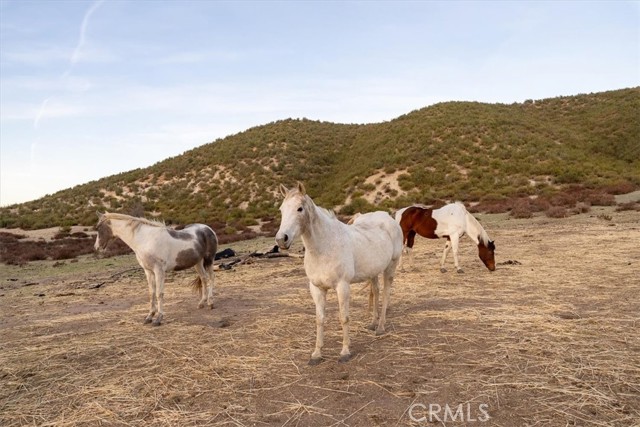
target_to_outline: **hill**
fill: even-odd
[[[0,227],[34,229],[55,226],[94,225],[97,211],[109,210],[157,217],[169,223],[205,222],[230,234],[261,224],[267,232],[277,225],[279,200],[278,185],[303,181],[316,202],[325,207],[334,207],[343,214],[376,209],[390,209],[416,202],[435,203],[450,200],[481,203],[475,209],[489,208],[499,202],[504,209],[513,209],[508,200],[549,199],[564,194],[583,195],[595,192],[616,193],[640,188],[640,87],[613,91],[509,104],[488,104],[473,102],[446,102],[411,112],[388,122],[362,125],[338,124],[301,119],[289,119],[266,124],[204,145],[146,168],[133,170],[67,189],[31,202],[0,208]]]

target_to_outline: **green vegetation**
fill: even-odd
[[[389,209],[417,202],[427,203],[445,200],[479,201],[488,206],[493,202],[536,195],[550,197],[571,186],[614,193],[640,188],[640,87],[600,93],[556,98],[510,105],[467,102],[446,102],[415,111],[388,122],[364,125],[350,125],[289,119],[263,125],[207,144],[151,166],[108,177],[56,193],[35,201],[0,209],[0,227],[44,228],[53,226],[94,225],[97,210],[153,214],[170,223],[204,222],[243,232],[249,226],[279,218],[279,184],[292,185],[298,180],[303,182],[318,204],[328,208],[340,206],[343,214],[374,209]],[[377,187],[366,179],[380,172],[391,174],[398,171],[399,191],[388,188],[378,204],[365,197]]]

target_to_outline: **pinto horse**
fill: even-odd
[[[411,259],[411,252],[416,234],[433,239],[445,237],[447,241],[443,253],[440,269],[443,273],[447,271],[444,265],[448,252],[452,249],[455,267],[458,273],[463,273],[458,261],[458,253],[459,239],[466,234],[473,241],[478,245],[479,257],[486,267],[491,271],[495,271],[495,245],[477,219],[467,211],[462,203],[456,202],[437,209],[432,209],[419,205],[415,205],[401,209],[395,213],[395,218],[402,228],[403,234],[403,241],[406,247],[405,251]]]
[[[399,225],[388,213],[380,211],[359,215],[351,225],[343,224],[331,212],[316,206],[311,198],[307,195],[303,185],[299,182],[296,188],[289,190],[281,185],[280,189],[284,197],[280,210],[282,215],[281,223],[276,236],[276,242],[281,249],[288,249],[296,238],[300,235],[305,248],[304,266],[309,282],[310,291],[316,307],[316,345],[308,364],[314,365],[320,363],[323,341],[326,297],[328,289],[335,289],[337,293],[340,316],[343,332],[343,342],[339,362],[345,362],[350,359],[349,316],[350,284],[359,282],[370,281],[374,299],[373,320],[368,329],[375,329],[377,335],[383,335],[387,308],[396,267],[402,254],[402,231]],[[378,276],[381,272],[383,277],[383,285],[382,308],[378,316],[379,287]]]
[[[214,280],[213,263],[218,243],[216,233],[209,227],[202,224],[190,224],[179,230],[166,227],[163,223],[121,214],[107,212],[103,214],[98,213],[99,219],[96,227],[98,234],[95,245],[95,250],[104,250],[113,236],[118,237],[133,250],[139,263],[144,270],[148,282],[150,303],[149,313],[145,318],[144,323],[151,323],[155,326],[159,326],[163,318],[164,289],[165,273],[172,270],[176,271],[194,267],[199,275],[192,283],[193,287],[201,292],[201,298],[198,307],[203,309],[205,302],[213,309],[213,286]],[[158,316],[153,320],[157,310]]]

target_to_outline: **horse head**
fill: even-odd
[[[306,227],[309,222],[309,204],[310,198],[306,195],[306,191],[303,184],[298,182],[297,187],[288,190],[284,185],[280,184],[280,190],[284,197],[284,199],[280,207],[281,215],[281,223],[278,231],[276,235],[276,242],[279,247],[283,249],[288,249],[297,236],[305,231]]]
[[[98,218],[98,222],[96,226],[97,236],[94,248],[97,252],[99,250],[104,250],[113,237],[113,233],[111,229],[111,225],[108,217],[106,212],[103,214],[97,212]]]
[[[479,257],[486,267],[491,271],[495,271],[495,256],[494,252],[495,250],[495,246],[494,241],[489,240],[485,246],[484,242],[480,241],[478,245],[479,253]]]

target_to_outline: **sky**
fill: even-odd
[[[0,207],[23,202],[121,172],[146,167],[196,147],[253,127],[288,118],[303,118],[340,123],[379,123],[439,102],[458,101],[509,103],[640,86],[640,2],[594,1],[441,1],[164,1],[140,0],[56,1],[0,0]]]

